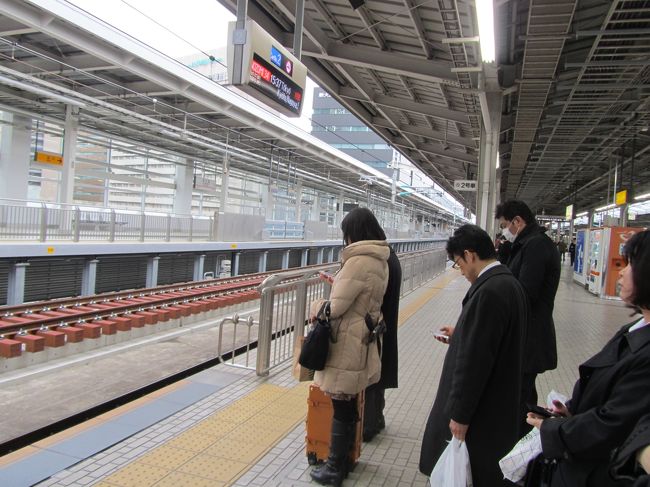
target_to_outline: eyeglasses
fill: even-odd
[[[460,267],[458,263],[462,257],[458,257],[457,259],[453,261],[452,268],[453,269],[459,269],[459,267]]]

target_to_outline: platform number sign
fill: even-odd
[[[455,180],[454,183],[454,189],[458,191],[476,191],[477,189],[477,181],[475,180]]]

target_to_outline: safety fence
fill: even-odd
[[[140,241],[170,241],[175,240],[204,241],[211,240],[215,232],[214,218],[205,216],[176,215],[113,209],[98,207],[88,207],[38,202],[7,201],[0,204],[0,240],[47,241]]]
[[[249,337],[257,335],[257,346],[255,362],[253,367],[252,350],[248,348],[238,359],[238,363],[231,359],[230,364],[255,370],[258,376],[268,375],[269,371],[293,359],[297,338],[305,335],[305,324],[308,317],[309,303],[317,299],[329,297],[331,286],[328,281],[320,277],[320,272],[334,273],[338,268],[338,264],[323,268],[299,271],[270,276],[264,280],[258,289],[260,296],[259,320],[236,320],[246,327],[246,333]],[[447,256],[443,248],[399,255],[402,272],[401,296],[405,295],[421,286],[435,277],[445,270],[447,263]],[[231,319],[221,322],[219,350],[222,348],[223,326],[226,322],[231,323]]]

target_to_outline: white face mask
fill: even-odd
[[[516,235],[511,232],[510,231],[507,225],[506,227],[502,229],[502,234],[506,240],[507,240],[513,244],[516,238]]]

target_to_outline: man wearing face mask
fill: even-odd
[[[557,354],[555,330],[552,314],[560,276],[560,258],[556,245],[545,233],[545,229],[538,225],[531,210],[523,201],[510,200],[496,206],[496,214],[503,236],[512,243],[507,266],[523,287],[528,299],[528,312],[527,334],[524,355],[525,359],[522,385],[520,435],[522,436],[531,429],[526,422],[527,404],[537,404],[538,395],[535,386],[536,377],[539,373],[557,368]]]

